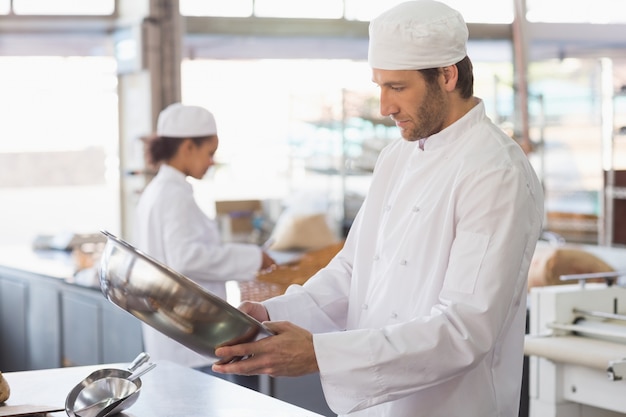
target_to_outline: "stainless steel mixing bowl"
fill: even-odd
[[[143,253],[128,243],[105,231],[101,232],[108,238],[101,258],[99,275],[101,290],[110,301],[159,331],[200,354],[217,359],[214,352],[217,347],[256,340],[269,336],[271,332],[259,322],[205,289],[188,278]]]

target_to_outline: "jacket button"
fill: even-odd
[[[367,310],[368,309],[368,305],[367,304],[363,304],[362,307],[363,310]]]
[[[412,209],[412,211],[416,213],[420,211],[420,208],[418,206],[414,206]]]
[[[397,318],[398,315],[395,311],[391,313],[391,318],[395,318],[393,319]]]
[[[391,209],[391,205],[387,204],[384,209],[386,210],[384,211],[390,211]]]
[[[407,263],[407,260],[404,259],[400,261],[400,265],[404,266],[407,265],[408,261]]]
[[[374,261],[378,261],[380,259],[379,255],[375,255],[373,258]]]

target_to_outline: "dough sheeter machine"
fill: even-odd
[[[616,284],[626,273],[622,272],[581,274],[562,276],[560,280],[575,282],[571,284],[531,288],[529,296],[529,332],[525,341],[525,355],[529,356],[529,417],[614,417],[626,415],[626,288]],[[606,283],[590,282],[603,278]]]

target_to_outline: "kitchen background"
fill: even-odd
[[[367,20],[396,1],[331,0],[305,1],[254,0],[206,1],[180,0],[181,64],[171,78],[180,80],[180,99],[186,103],[204,105],[216,114],[221,141],[217,167],[194,186],[204,209],[213,215],[215,200],[286,200],[295,193],[305,191],[336,218],[338,231],[351,218],[364,193],[377,151],[398,134],[378,113],[377,96],[366,61],[367,41],[364,30]],[[149,134],[154,114],[151,81],[134,68],[138,54],[132,17],[138,7],[162,9],[178,5],[177,1],[94,0],[89,2],[30,0],[0,0],[0,244],[30,244],[36,236],[66,232],[128,231],[133,216],[128,211],[148,177],[142,164],[142,135]],[[574,241],[597,241],[602,238],[606,201],[605,172],[625,169],[622,137],[626,134],[626,39],[623,35],[626,16],[615,12],[621,0],[571,2],[560,0],[485,0],[469,2],[447,0],[463,12],[471,26],[470,56],[475,64],[476,94],[485,100],[489,116],[520,141],[534,146],[529,156],[546,186],[548,225]],[[250,33],[236,28],[222,29],[238,19],[269,20],[276,33]],[[521,129],[519,111],[520,54],[527,84],[527,134]],[[278,23],[304,22],[313,29],[308,36],[281,36]],[[514,42],[516,9],[526,7],[524,44]],[[318,33],[334,32],[329,38]],[[123,78],[126,73],[140,76]]]

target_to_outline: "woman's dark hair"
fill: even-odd
[[[459,90],[461,97],[465,99],[471,98],[473,95],[473,87],[474,81],[473,70],[473,66],[470,58],[467,56],[456,64],[458,71],[458,81],[456,86],[456,90]],[[418,70],[422,73],[427,83],[435,83],[440,73],[441,68],[430,68],[428,69]]]
[[[170,160],[176,153],[181,144],[182,144],[185,139],[168,137],[152,136],[153,137],[142,138],[146,146],[146,162],[150,165],[154,167],[158,166],[162,162]],[[205,142],[210,140],[215,136],[209,136],[205,137],[196,137],[190,139],[198,146],[202,145]]]

